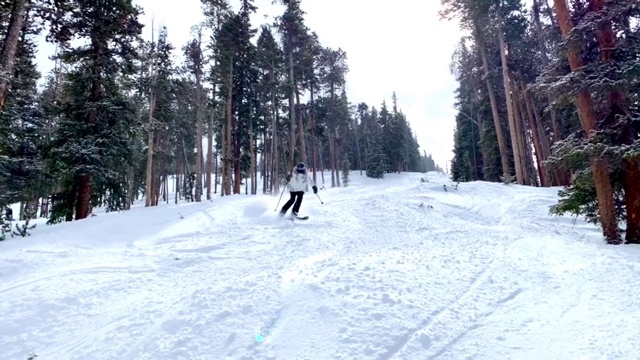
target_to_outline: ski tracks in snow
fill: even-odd
[[[42,358],[229,359],[454,359],[527,357],[555,336],[568,343],[579,337],[576,333],[546,335],[556,320],[566,329],[579,329],[584,323],[566,315],[595,312],[606,305],[607,282],[589,285],[600,271],[616,272],[623,260],[598,253],[588,244],[565,242],[566,230],[546,220],[549,199],[536,197],[539,190],[513,189],[500,184],[462,184],[458,190],[444,191],[440,175],[423,184],[419,176],[409,175],[384,182],[370,181],[367,186],[330,190],[323,195],[326,205],[313,204],[314,198],[306,198],[302,212],[311,216],[307,222],[290,222],[279,218],[264,198],[240,197],[218,205],[190,209],[189,214],[158,234],[119,246],[89,248],[49,245],[16,253],[0,262],[0,271],[9,274],[0,288],[0,309],[9,314],[0,328],[0,357],[21,359],[32,350]],[[613,309],[610,317],[598,319],[607,333],[622,336],[619,322],[606,323],[616,315]],[[638,263],[628,262],[629,273],[614,281],[630,283]],[[530,307],[551,314],[545,318],[530,313]],[[557,346],[552,354],[572,355]],[[640,299],[617,292],[617,298]],[[549,353],[538,352],[536,358],[549,358]],[[22,271],[33,260],[38,266]],[[640,311],[630,318],[640,319]],[[577,283],[579,276],[589,279]]]

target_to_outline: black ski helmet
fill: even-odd
[[[301,162],[296,166],[296,171],[299,173],[304,173],[305,171],[305,164]]]

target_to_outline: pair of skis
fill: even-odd
[[[292,221],[299,220],[308,220],[309,218],[309,216],[289,216],[288,219]]]

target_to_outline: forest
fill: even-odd
[[[300,0],[277,0],[283,10],[272,23],[254,27],[249,18],[257,9],[252,0],[242,0],[239,9],[234,10],[227,0],[201,0],[204,22],[193,24],[190,42],[183,44],[170,44],[166,27],[139,23],[143,10],[128,0],[0,0],[0,208],[19,203],[21,221],[45,216],[50,224],[83,219],[94,215],[92,209],[102,206],[107,212],[129,210],[136,199],[144,199],[146,207],[165,202],[195,201],[236,194],[257,194],[260,183],[264,193],[279,193],[296,162],[305,162],[319,184],[347,186],[350,171],[358,170],[375,179],[390,172],[438,170],[431,156],[419,150],[417,139],[399,105],[393,89],[389,89],[389,99],[366,99],[379,105],[350,101],[346,94],[347,56],[346,51],[323,46],[319,36],[306,26]],[[38,37],[56,45],[53,71],[40,75],[36,58]],[[175,61],[177,53],[184,61]],[[145,41],[143,33],[152,34]]]
[[[640,243],[640,2],[623,0],[441,0],[441,17],[445,20],[457,19],[464,34],[452,56],[451,71],[457,79],[456,104],[457,110],[452,178],[457,181],[481,180],[543,187],[560,186],[559,201],[550,210],[554,215],[570,214],[599,225],[607,244]]]

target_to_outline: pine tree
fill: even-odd
[[[43,169],[44,163],[43,154],[46,141],[43,137],[45,126],[43,111],[37,90],[37,81],[40,76],[36,69],[35,58],[36,54],[35,37],[40,33],[40,29],[32,20],[27,20],[26,27],[20,36],[17,46],[16,60],[13,68],[14,72],[12,78],[11,95],[7,99],[4,109],[0,114],[0,121],[4,130],[0,138],[0,154],[4,155],[0,160],[0,206],[17,202],[34,203],[44,192],[44,174]]]
[[[102,196],[111,197],[112,211],[120,208],[126,200],[124,176],[133,156],[129,147],[131,134],[130,125],[137,120],[133,102],[124,95],[120,80],[134,73],[133,61],[137,56],[133,42],[139,39],[142,27],[137,19],[141,10],[134,6],[130,0],[112,1],[67,0],[58,2],[51,20],[51,39],[64,49],[59,56],[72,68],[69,74],[69,83],[66,89],[68,100],[63,107],[64,114],[55,141],[53,155],[60,171],[73,179],[71,198],[67,205],[75,207],[75,219],[84,219],[89,215],[92,204],[97,205]],[[71,47],[70,42],[73,37],[90,40],[88,46]]]

